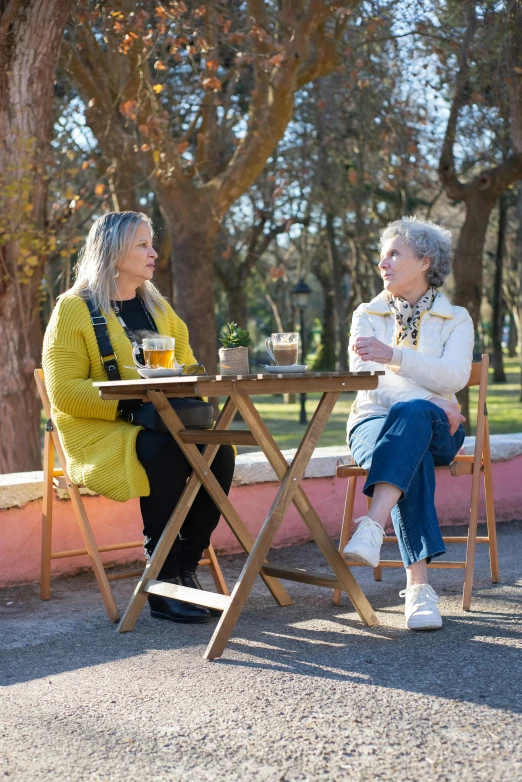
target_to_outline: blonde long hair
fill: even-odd
[[[98,218],[90,228],[84,248],[80,252],[78,262],[75,267],[75,281],[69,292],[85,298],[90,296],[95,306],[108,315],[111,311],[111,300],[119,300],[119,294],[117,284],[117,265],[130,251],[137,228],[142,221],[148,224],[152,234],[153,230],[151,220],[144,213],[129,211],[107,213]],[[165,300],[153,283],[147,280],[136,289],[151,314],[165,311]]]

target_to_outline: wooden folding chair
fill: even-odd
[[[497,545],[488,418],[486,400],[487,395],[489,360],[488,355],[482,355],[482,360],[472,365],[468,387],[478,385],[479,391],[475,446],[474,455],[457,455],[451,465],[436,467],[436,472],[443,470],[450,471],[451,476],[472,475],[470,514],[468,532],[467,536],[443,536],[444,543],[466,543],[466,557],[464,561],[433,561],[427,566],[431,568],[460,568],[465,570],[463,594],[463,610],[470,610],[471,603],[476,544],[480,543],[489,545],[491,579],[494,584],[499,582],[498,550]],[[341,552],[350,539],[356,488],[358,477],[367,477],[367,471],[353,465],[338,465],[336,473],[337,477],[348,478],[348,483],[340,543]],[[483,537],[477,536],[481,475],[483,475],[488,536]],[[382,567],[404,567],[401,560],[381,560],[374,570],[375,580],[382,580]],[[335,588],[332,595],[332,603],[339,605],[341,592]],[[383,541],[387,543],[396,543],[398,538],[388,535]],[[348,562],[351,567],[363,563]],[[371,504],[371,499],[367,498],[368,510]]]
[[[109,583],[112,580],[142,575],[143,569],[127,571],[121,573],[107,574],[100,557],[100,552],[114,551],[142,547],[144,540],[112,544],[98,547],[88,518],[80,491],[81,486],[73,482],[67,474],[65,457],[56,428],[51,419],[51,412],[42,369],[36,369],[34,374],[37,387],[47,419],[44,440],[44,484],[42,510],[42,538],[40,594],[42,600],[50,600],[51,560],[86,555],[90,557],[94,573],[111,622],[119,622],[120,616]],[[52,515],[54,487],[68,489],[75,514],[86,548],[54,552],[51,545],[52,533]],[[209,567],[216,588],[219,593],[225,595],[229,593],[213,547],[211,545],[203,553],[203,559],[198,563]],[[56,449],[60,466],[59,470],[54,467],[54,453]]]

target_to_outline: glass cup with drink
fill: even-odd
[[[162,368],[169,369],[176,367],[174,351],[175,351],[175,339],[171,337],[160,336],[156,337],[148,337],[143,339],[141,347],[145,364],[141,364],[138,358],[140,347],[134,343],[133,352],[134,361],[137,367],[143,369],[158,369]]]
[[[289,332],[287,333],[274,333],[266,341],[266,349],[270,356],[277,366],[289,366],[297,364],[299,352],[299,334],[295,332]]]
[[[160,376],[182,375],[206,374],[205,368],[201,362],[188,365],[179,364],[175,357],[175,339],[171,337],[161,336],[143,338],[141,347],[137,343],[133,343],[133,356],[134,362],[138,370],[147,370],[147,374],[141,377],[151,377],[150,370],[157,370]],[[140,363],[139,356],[141,350],[143,352],[144,364]],[[168,373],[161,372],[163,370],[172,370]]]

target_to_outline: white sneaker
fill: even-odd
[[[382,527],[368,516],[364,516],[356,520],[358,526],[356,531],[344,549],[343,553],[347,559],[363,563],[372,567],[377,567],[380,557],[380,551],[384,536],[384,531]]]
[[[430,585],[426,584],[412,585],[399,593],[401,597],[405,597],[405,615],[407,628],[413,630],[433,630],[440,629],[442,625],[442,619],[438,607],[440,600],[438,596]]]

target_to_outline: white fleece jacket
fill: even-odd
[[[464,388],[469,379],[472,361],[474,341],[474,331],[471,317],[465,308],[453,306],[442,293],[438,292],[432,308],[421,316],[417,349],[396,347],[394,338],[395,322],[385,291],[368,303],[362,304],[354,311],[349,344],[349,359],[351,371],[385,370],[385,374],[379,377],[379,387],[372,391],[359,391],[352,408],[347,427],[347,437],[354,425],[369,417],[387,414],[388,410],[397,402],[437,396],[456,401],[455,393]],[[392,361],[386,365],[371,361],[364,362],[351,348],[358,336],[373,336],[385,344],[393,347]]]

